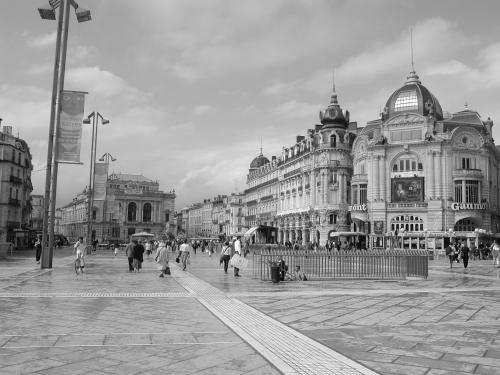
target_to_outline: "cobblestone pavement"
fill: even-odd
[[[224,273],[218,263],[218,257],[197,253],[187,273],[173,267],[173,277],[160,279],[153,261],[146,259],[143,273],[129,274],[125,255],[115,257],[108,253],[89,256],[86,279],[76,279],[67,252],[61,251],[54,261],[54,270],[39,270],[32,260],[22,256],[0,263],[0,374],[258,374],[299,373],[350,374],[500,374],[500,271],[492,267],[491,261],[472,261],[466,274],[458,263],[451,271],[446,259],[432,261],[429,280],[376,281],[294,282],[274,284],[251,278],[251,270],[245,270],[240,279]]]

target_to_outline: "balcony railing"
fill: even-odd
[[[405,208],[424,208],[428,207],[428,203],[426,202],[415,202],[411,203],[387,203],[387,208],[398,208],[396,209]]]
[[[10,182],[16,184],[21,185],[23,181],[22,180],[21,178],[11,175],[9,179]]]
[[[20,200],[18,199],[13,198],[9,198],[9,205],[18,206],[20,206]]]

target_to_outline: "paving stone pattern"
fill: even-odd
[[[394,375],[415,374],[435,375],[452,374],[500,374],[500,269],[493,268],[490,261],[472,261],[466,274],[459,263],[451,271],[447,259],[431,261],[429,278],[424,280],[380,281],[337,281],[291,282],[275,284],[253,279],[251,270],[244,270],[240,279],[224,273],[218,263],[218,258],[199,253],[194,255],[186,273],[174,266],[172,277],[158,279],[158,269],[150,257],[145,260],[143,272],[137,274],[129,273],[126,259],[123,254],[115,258],[110,252],[88,256],[85,279],[76,278],[72,266],[71,249],[57,252],[53,270],[40,270],[32,257],[15,256],[8,261],[0,261],[0,374],[276,374],[349,373]]]

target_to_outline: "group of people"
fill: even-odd
[[[450,264],[450,268],[454,268],[453,267],[454,262],[460,263],[460,259],[462,261],[464,269],[467,269],[469,261],[471,254],[474,258],[478,257],[480,259],[486,259],[485,254],[491,252],[493,259],[493,263],[495,267],[500,267],[500,244],[496,239],[491,246],[485,246],[481,243],[478,248],[470,249],[467,245],[465,241],[461,243],[458,242],[449,244],[446,249],[445,252],[449,259]]]

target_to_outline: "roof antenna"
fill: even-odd
[[[415,72],[414,63],[413,45],[413,29],[414,28],[410,27],[410,35],[411,53],[411,64],[412,72]]]

